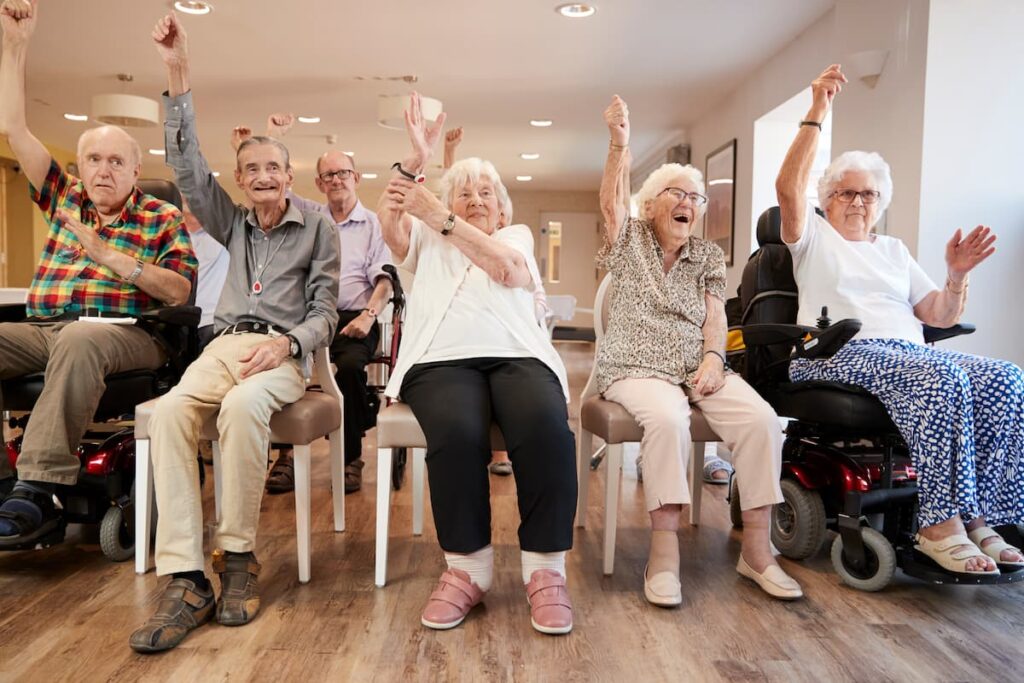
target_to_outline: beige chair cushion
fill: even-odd
[[[595,396],[585,400],[581,408],[581,424],[583,428],[611,444],[615,444],[642,441],[643,430],[630,413],[618,403]],[[695,442],[716,442],[721,440],[708,425],[699,409],[691,405],[691,439]]]
[[[398,447],[419,448],[427,448],[426,439],[409,406],[402,403],[395,403],[379,411],[377,418],[377,448],[394,448]],[[491,424],[491,447],[495,450],[505,450],[504,440],[496,424]]]

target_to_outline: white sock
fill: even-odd
[[[493,548],[490,544],[475,552],[466,554],[445,552],[444,554],[447,565],[450,569],[458,569],[466,572],[474,583],[483,591],[489,591],[493,581]]]
[[[565,579],[566,575],[565,564],[566,551],[543,553],[528,551],[521,551],[522,578],[524,585],[530,582],[533,572],[543,569],[549,569],[554,570],[561,574]]]

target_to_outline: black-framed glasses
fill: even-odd
[[[341,180],[347,180],[355,175],[355,171],[351,169],[342,169],[335,171],[325,172],[318,175],[321,181],[325,183],[329,183],[336,177]]]
[[[880,198],[880,192],[876,190],[869,190],[857,191],[850,189],[843,189],[832,192],[832,196],[836,197],[841,203],[851,203],[855,200],[857,196],[860,196],[863,204],[873,204],[878,202]]]
[[[707,196],[694,192],[688,192],[680,188],[670,187],[660,191],[659,196],[666,193],[674,198],[677,202],[681,202],[685,199],[689,198],[692,204],[697,207],[703,206],[708,200]]]

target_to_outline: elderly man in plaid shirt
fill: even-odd
[[[142,193],[135,185],[141,169],[140,145],[119,127],[105,126],[85,131],[78,141],[77,160],[82,179],[66,174],[25,124],[25,62],[36,19],[36,7],[25,0],[1,0],[0,13],[4,48],[0,61],[0,126],[31,184],[32,197],[47,219],[50,231],[27,297],[27,323],[0,323],[0,379],[45,371],[45,386],[26,427],[18,468],[19,480],[0,506],[0,549],[33,543],[60,525],[52,495],[57,484],[75,484],[80,467],[75,452],[102,395],[105,375],[136,369],[157,368],[166,360],[163,352],[150,335],[136,326],[79,321],[78,317],[99,315],[132,316],[152,306],[186,304],[198,266],[179,212],[174,206]]]

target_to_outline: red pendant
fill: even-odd
[[[263,291],[263,287],[260,281],[257,280],[252,283],[252,290],[253,294],[258,295]]]

